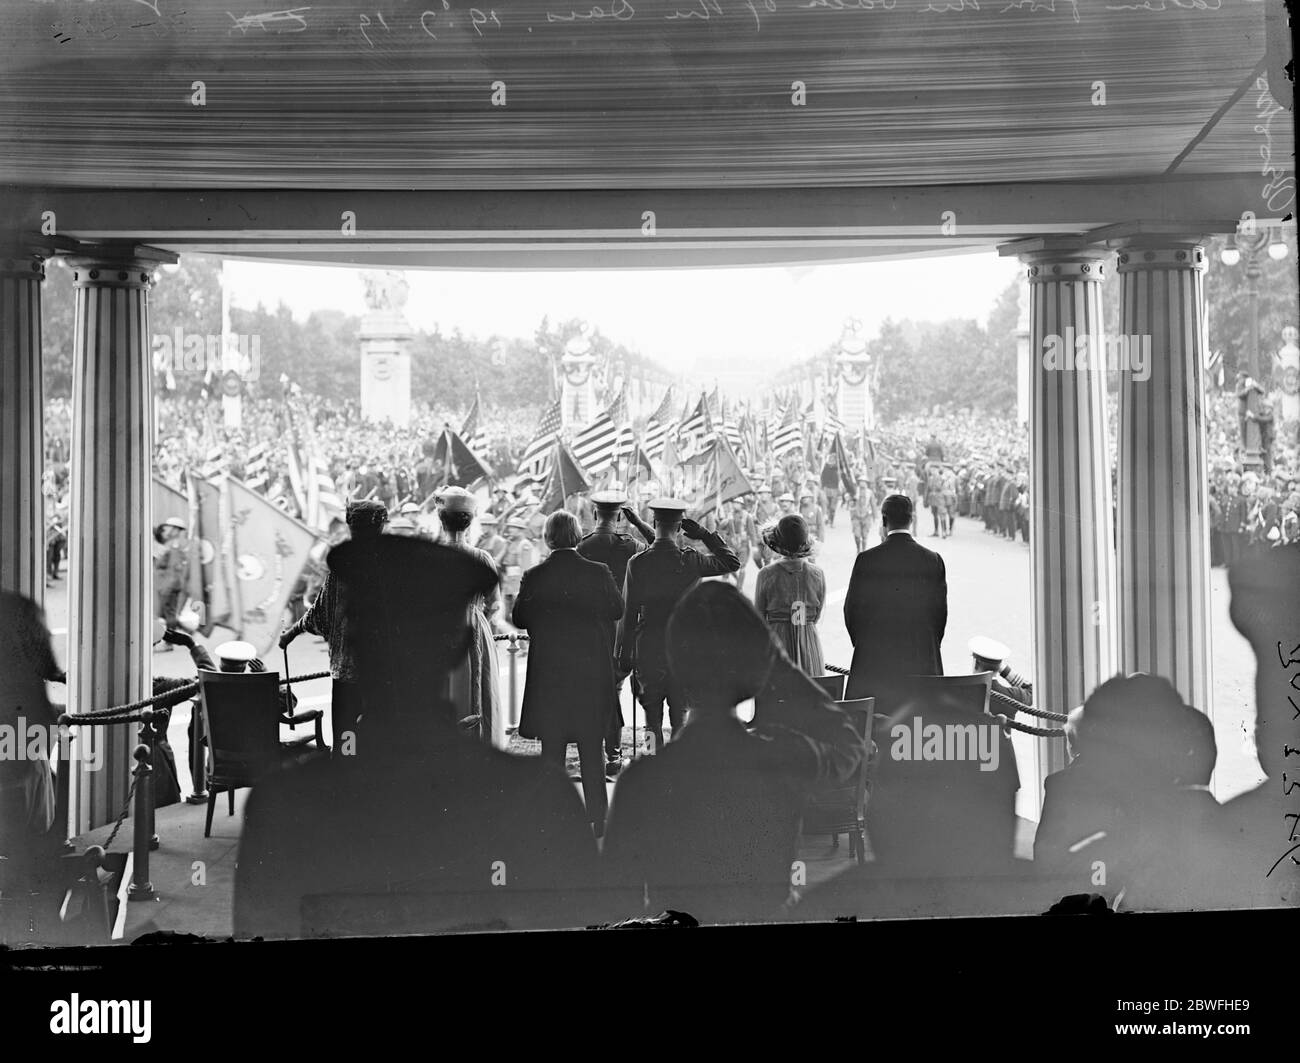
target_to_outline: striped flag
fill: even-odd
[[[600,414],[592,424],[578,434],[573,443],[572,454],[583,469],[593,474],[598,474],[611,466],[615,457],[619,440],[619,428],[611,412],[616,411],[620,403],[617,399],[614,406]]]
[[[722,427],[722,433],[726,438],[732,449],[738,455],[744,448],[744,443],[743,436],[738,425],[732,421],[724,421]]]
[[[802,426],[796,414],[796,406],[791,404],[784,416],[780,425],[772,435],[772,454],[777,457],[782,457],[803,447],[804,443]]]
[[[518,463],[518,472],[541,479],[546,475],[551,456],[553,443],[557,440],[562,423],[561,402],[557,399],[543,412],[533,439],[526,447]]]
[[[477,455],[485,454],[487,447],[487,436],[481,425],[480,399],[477,394],[464,423],[460,436],[470,451]]]
[[[672,421],[672,387],[666,391],[658,408],[652,413],[645,426],[644,443],[646,453],[653,459],[661,458],[669,433],[675,431],[676,422]]]
[[[244,483],[249,488],[258,491],[265,491],[269,481],[269,446],[264,443],[259,443],[249,450],[247,462],[244,469]]]
[[[446,425],[434,448],[431,459],[435,469],[440,470],[443,482],[448,485],[466,487],[491,476],[491,471],[467,446],[465,441]]]
[[[224,446],[215,446],[209,450],[199,471],[200,477],[205,480],[210,480],[218,476],[224,471],[226,460]]]
[[[679,429],[679,435],[684,436],[693,445],[690,449],[698,449],[708,444],[715,436],[711,419],[708,408],[706,395],[702,394],[693,412],[684,419]]]
[[[636,446],[635,436],[630,425],[625,425],[619,429],[615,454],[618,459],[623,459],[632,454]]]
[[[722,503],[753,493],[754,488],[742,470],[737,457],[725,435],[715,440],[709,451],[694,510],[696,520],[701,520],[710,513],[720,508]]]

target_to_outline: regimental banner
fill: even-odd
[[[755,489],[744,473],[734,452],[724,436],[719,436],[710,449],[709,459],[704,466],[704,473],[696,495],[697,501],[691,512],[695,520],[701,520],[724,503],[754,493]]]
[[[224,477],[219,477],[215,483],[205,479],[190,477],[195,494],[193,527],[197,541],[202,587],[200,598],[204,602],[199,630],[207,637],[217,625],[234,631],[238,630],[238,607],[234,577],[234,546],[228,512],[227,494]]]
[[[241,638],[257,647],[259,656],[263,656],[275,646],[282,627],[283,613],[317,538],[313,531],[237,480],[229,479],[227,485],[234,581],[236,586],[235,600],[238,604],[237,629]]]

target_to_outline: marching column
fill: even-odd
[[[74,271],[75,305],[73,372],[68,664],[70,712],[82,712],[138,701],[151,692],[151,626],[155,610],[151,560],[152,372],[146,299],[153,269],[177,256],[151,248],[134,245],[69,256],[67,262]],[[74,835],[113,820],[123,806],[130,786],[136,725],[79,728],[79,771],[73,776]]]
[[[1110,467],[1107,450],[1105,373],[1098,369],[1104,349],[1100,289],[1110,252],[1069,237],[1023,240],[999,249],[1002,254],[1017,254],[1028,267],[1030,303],[1029,379],[1031,546],[1035,657],[1035,701],[1041,708],[1064,713],[1081,704],[1095,687],[1115,673],[1117,637]],[[1065,766],[1067,758],[1062,738],[1041,738],[1038,744],[1040,776]]]
[[[1187,703],[1210,715],[1209,530],[1205,444],[1203,359],[1207,348],[1203,278],[1206,263],[1202,237],[1137,235],[1113,241],[1119,248],[1118,269],[1121,279],[1121,358],[1127,351],[1130,365],[1120,373],[1118,485],[1118,532],[1121,659],[1125,672],[1147,672],[1170,679]]]
[[[35,254],[20,255],[12,248],[0,251],[0,589],[22,594],[43,607],[45,583],[45,550],[46,530],[42,484],[44,449],[41,338],[41,284],[45,278],[42,262]]]

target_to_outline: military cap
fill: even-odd
[[[597,508],[606,509],[616,509],[627,504],[628,500],[625,491],[611,489],[596,492],[591,495],[591,501]]]
[[[420,511],[420,506],[413,502],[408,502],[401,505],[400,514],[403,516],[407,516],[413,514],[418,514]]]
[[[493,514],[489,513],[479,517],[479,524],[486,526],[496,526],[499,522],[498,517]]]
[[[507,522],[507,528],[524,530],[528,530],[529,526],[527,521],[518,517],[512,517]]]
[[[993,662],[1004,662],[1010,657],[1010,649],[1006,645],[991,638],[983,636],[977,636],[969,640],[968,648],[972,655],[977,658]]]
[[[794,496],[788,492],[786,492],[778,498],[777,502],[795,502],[796,500]]]
[[[166,519],[163,523],[164,526],[174,527],[182,530],[186,530],[187,526],[186,522],[177,517],[172,516]]]
[[[769,485],[760,485],[758,489],[758,494],[771,494],[772,490]]]
[[[799,498],[801,500],[806,498],[811,499],[815,497],[815,493],[806,487],[801,492]]]
[[[657,516],[674,517],[680,518],[688,508],[688,504],[682,500],[665,497],[660,497],[650,500],[649,507]]]
[[[256,649],[253,644],[243,641],[230,641],[217,646],[214,652],[217,658],[223,661],[247,663],[256,657]]]
[[[393,534],[403,534],[416,531],[416,524],[406,517],[399,516],[388,523],[386,530]]]

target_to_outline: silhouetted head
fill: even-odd
[[[349,502],[346,513],[346,521],[352,537],[358,539],[380,535],[388,518],[387,507],[381,502],[370,499]]]
[[[575,548],[581,540],[581,531],[577,516],[566,510],[557,510],[547,517],[544,528],[544,536],[547,546],[552,550]]]
[[[894,493],[887,496],[881,504],[881,519],[887,531],[902,530],[910,529],[914,516],[914,508],[911,499],[903,494]]]
[[[367,712],[401,712],[426,710],[432,699],[444,695],[449,674],[467,652],[471,636],[468,609],[475,596],[489,593],[497,580],[492,569],[471,553],[418,538],[378,535],[341,544],[329,553],[328,565],[337,582],[347,621],[347,638],[355,661],[357,681],[366,687]]]
[[[750,602],[732,584],[719,582],[700,582],[681,599],[673,611],[667,627],[666,648],[673,676],[683,689],[692,708],[726,711],[755,696],[765,685],[777,653],[772,634]]]
[[[1212,770],[1215,749],[1211,727],[1207,752],[1205,730],[1187,714],[1201,715],[1185,704],[1175,688],[1165,678],[1139,673],[1125,677],[1117,676],[1098,686],[1085,702],[1076,726],[1076,746],[1091,768],[1114,777],[1116,781],[1135,786],[1203,784],[1200,779],[1207,757]]]

